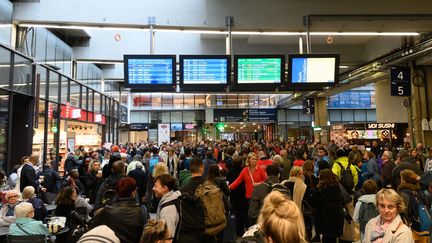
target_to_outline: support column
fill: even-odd
[[[431,118],[432,114],[432,90],[431,92],[432,84],[432,67],[429,66],[425,67],[415,67],[412,71],[412,95],[411,99],[412,109],[412,114],[414,126],[414,143],[423,143],[427,147],[432,147],[432,122]],[[413,144],[414,147],[416,144]]]
[[[328,143],[328,132],[327,130],[328,126],[327,122],[328,122],[327,97],[316,97],[314,107],[315,107],[314,124],[316,126],[317,126],[321,127],[321,131],[314,131],[314,139],[317,140],[321,141],[321,143]]]

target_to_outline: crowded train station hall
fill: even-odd
[[[0,243],[310,243],[431,243],[432,226],[432,1],[424,0],[339,1],[255,0],[218,1],[214,0],[103,0],[0,0]]]

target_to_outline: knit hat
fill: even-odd
[[[120,243],[119,239],[115,234],[108,226],[104,225],[101,225],[94,228],[86,233],[79,239],[77,243],[85,243],[89,242],[89,243],[93,242],[110,243]]]
[[[119,152],[120,151],[119,146],[115,145],[111,147],[111,151],[112,153],[117,152]]]

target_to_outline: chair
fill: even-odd
[[[42,235],[26,235],[22,236],[8,235],[8,243],[45,243],[46,241],[46,236]]]

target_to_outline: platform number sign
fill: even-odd
[[[391,96],[411,96],[411,77],[410,68],[408,67],[391,67]]]
[[[303,113],[307,115],[313,115],[315,113],[314,104],[314,98],[307,98],[303,100]]]

